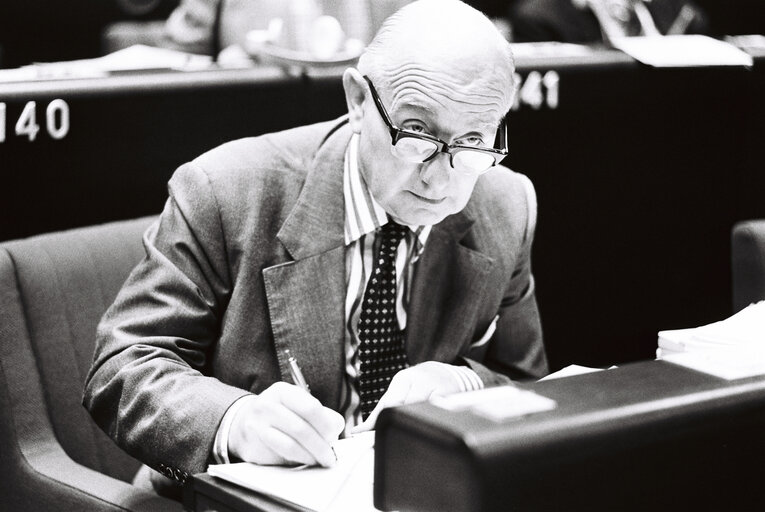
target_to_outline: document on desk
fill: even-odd
[[[362,512],[375,511],[373,502],[374,452],[374,432],[366,432],[337,442],[334,447],[338,458],[336,465],[330,468],[318,467],[304,467],[264,466],[248,463],[209,465],[208,474],[278,500],[319,512],[330,512],[352,510]]]
[[[722,378],[732,380],[765,374],[765,300],[746,307],[729,318],[699,327],[659,331],[658,338],[657,358]]]
[[[656,67],[722,66],[744,66],[751,67],[754,59],[748,54],[729,43],[701,35],[670,35],[657,37],[629,37],[615,38],[612,42],[614,47],[645,64]]]

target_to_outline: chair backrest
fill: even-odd
[[[765,218],[738,222],[733,228],[731,242],[733,305],[735,313],[750,304],[765,299]]]
[[[97,323],[114,298],[130,271],[143,257],[142,234],[155,217],[137,219],[43,235],[0,244],[0,371],[0,391],[11,407],[0,414],[1,432],[14,432],[14,443],[45,443],[40,425],[50,425],[57,440],[69,456],[80,464],[123,481],[130,481],[140,464],[120,450],[95,424],[81,404],[83,384],[92,360]],[[19,451],[18,447],[1,446],[0,451]],[[1,439],[0,445],[8,444],[8,439]],[[13,468],[3,467],[3,473]]]

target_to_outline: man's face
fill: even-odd
[[[436,224],[448,216],[462,210],[470,198],[478,175],[470,175],[451,168],[449,154],[440,153],[428,162],[418,164],[401,159],[393,154],[390,134],[368,91],[364,105],[359,152],[360,168],[371,194],[396,222],[414,225]],[[475,92],[447,90],[442,87],[434,88],[441,93],[423,92],[429,88],[416,83],[400,82],[398,87],[391,90],[384,86],[376,89],[394,125],[410,131],[427,133],[448,142],[492,147],[498,123],[502,115],[497,109],[489,109],[472,101]]]

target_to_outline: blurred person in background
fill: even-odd
[[[708,32],[709,26],[706,14],[697,4],[688,0],[516,0],[509,4],[508,16],[512,29],[512,37],[515,42],[555,41],[582,44],[607,42],[613,37],[682,34],[704,34]]]

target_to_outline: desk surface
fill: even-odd
[[[287,505],[250,491],[220,479],[205,474],[194,475],[189,485],[189,489],[185,490],[184,507],[191,511],[240,512],[299,512],[307,509],[293,505]]]

